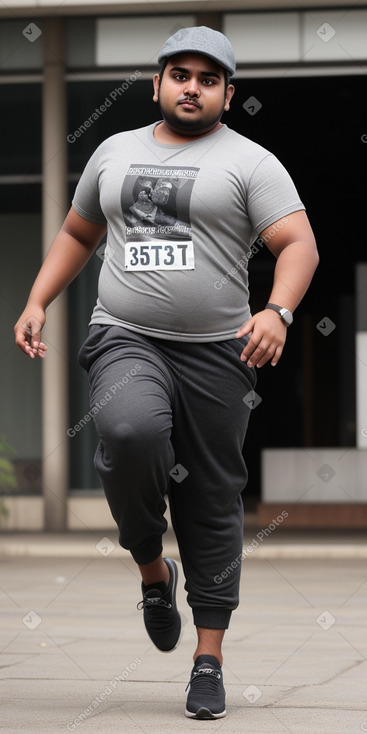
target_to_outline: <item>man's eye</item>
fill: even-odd
[[[183,74],[176,74],[174,77],[175,79],[180,80],[185,80],[187,77]]]
[[[204,79],[203,82],[206,86],[212,85],[214,83],[213,80],[208,78],[209,79]]]

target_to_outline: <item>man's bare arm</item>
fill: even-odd
[[[93,223],[84,219],[71,207],[69,212],[60,230],[56,236],[48,252],[30,293],[26,307],[14,328],[16,344],[33,359],[37,355],[44,358],[47,347],[41,341],[41,331],[46,319],[45,311],[52,301],[67,287],[83,268],[91,256],[106,231],[106,224]]]
[[[268,247],[277,260],[274,273],[273,287],[268,301],[276,304],[293,312],[304,296],[308,288],[319,261],[315,239],[305,211],[299,211],[291,214],[279,222],[279,228],[275,222],[261,233]],[[286,338],[287,328],[277,313],[269,309],[265,309],[257,313],[240,328],[236,336],[241,337],[251,333],[251,338],[240,356],[243,361],[248,360],[248,365],[260,367],[270,360],[272,367],[276,365],[281,356]]]

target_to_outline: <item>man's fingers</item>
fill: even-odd
[[[260,344],[250,355],[247,360],[248,367],[253,367],[255,366],[259,368],[266,364],[267,362],[271,361],[271,365],[274,366],[277,364],[281,356],[283,350],[282,346],[272,343],[267,347],[263,346]]]
[[[256,366],[260,368],[270,360],[273,367],[278,363],[284,347],[276,341],[269,341],[269,339],[262,337],[259,342],[256,342],[251,339],[246,346],[241,355],[241,361],[247,361],[248,367],[252,367]]]
[[[43,358],[46,356],[46,352],[48,348],[44,343],[40,342],[38,348],[38,357],[39,355],[42,359]]]
[[[45,356],[47,348],[45,344],[41,340],[41,332],[43,324],[35,317],[31,316],[24,322],[16,325],[15,329],[16,335],[16,343],[25,353],[33,359],[37,355],[43,358]]]
[[[248,334],[253,330],[254,322],[253,324],[253,319],[251,318],[238,330],[236,334],[236,338],[240,338],[247,335]]]
[[[241,355],[241,360],[245,361],[253,357],[253,356],[258,349],[265,346],[262,334],[259,338],[256,333],[253,333],[251,337],[243,351]]]
[[[257,366],[261,366],[260,361],[264,360],[263,363],[267,361],[272,357],[274,353],[274,348],[272,351],[272,345],[262,339],[258,345],[253,349],[249,355],[248,360],[248,367]]]
[[[276,350],[273,358],[271,362],[271,366],[276,366],[282,354],[283,350],[283,348],[279,346]]]
[[[248,341],[240,356],[241,360],[247,363],[249,367],[261,367],[265,364],[270,361],[273,366],[277,364],[281,356],[286,338],[286,327],[282,322],[278,314],[267,309],[256,314],[239,329],[236,336],[243,336],[247,333],[252,332]]]

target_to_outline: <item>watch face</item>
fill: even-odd
[[[277,312],[285,324],[288,326],[293,323],[293,316],[291,312],[287,309],[271,303],[268,303],[265,307],[265,308],[269,308]]]
[[[293,317],[290,311],[286,309],[282,309],[281,312],[281,316],[285,323],[288,325],[292,324],[293,320]]]

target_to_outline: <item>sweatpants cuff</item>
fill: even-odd
[[[233,611],[223,608],[208,607],[210,608],[195,608],[192,610],[193,614],[194,626],[213,629],[228,629],[232,612]]]
[[[147,541],[133,548],[129,549],[132,556],[135,562],[140,565],[147,564],[153,562],[162,553],[163,549],[161,537],[156,538],[151,538]]]

